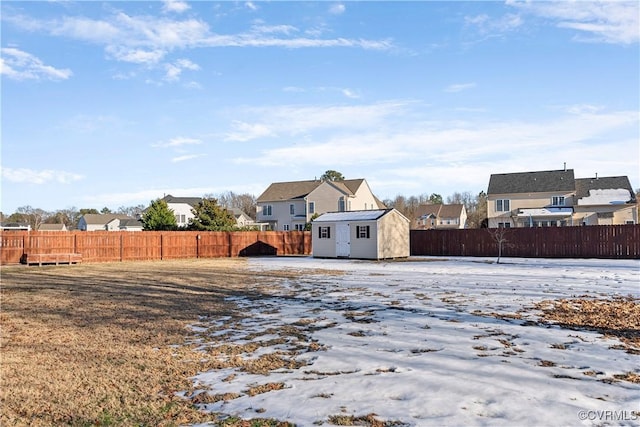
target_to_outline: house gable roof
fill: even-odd
[[[244,216],[248,218],[251,218],[245,212],[238,208],[226,208],[226,210],[232,214],[236,219],[240,217],[240,216]]]
[[[85,214],[83,216],[84,220],[87,225],[105,225],[111,222],[116,219],[122,220],[129,219],[133,219],[127,215],[119,214]]]
[[[306,181],[280,182],[271,184],[257,199],[257,203],[284,201],[288,200],[301,199],[305,197],[325,182],[320,180],[308,180]],[[364,181],[364,179],[353,179],[348,180],[329,182],[328,183],[348,195],[354,195]]]
[[[39,231],[64,231],[67,229],[66,228],[65,224],[61,223],[57,224],[41,224],[38,228]]]
[[[535,193],[544,192],[571,192],[575,190],[575,182],[573,169],[565,169],[561,170],[494,174],[491,175],[488,189],[488,194]]]
[[[581,198],[590,197],[590,190],[614,190],[623,189],[629,191],[631,200],[635,199],[635,194],[627,176],[614,176],[612,177],[579,178],[575,180],[576,197],[579,199]]]
[[[137,219],[125,219],[120,221],[120,225],[119,223],[120,228],[142,228],[144,227],[143,222]]]
[[[448,218],[459,218],[462,214],[464,208],[464,204],[422,204],[417,207],[416,213],[417,218],[426,217],[433,216],[431,217]]]
[[[167,195],[161,199],[167,203],[180,204],[187,204],[193,207],[194,207],[200,203],[203,199],[199,197],[176,197],[171,195]]]
[[[464,204],[443,204],[440,211],[440,218],[459,218],[462,214],[464,208]]]

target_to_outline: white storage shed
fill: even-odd
[[[327,258],[383,259],[402,258],[410,256],[409,230],[411,221],[395,209],[378,210],[350,211],[325,213],[312,221],[312,252],[314,257]]]

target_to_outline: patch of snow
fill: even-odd
[[[611,348],[620,342],[591,331],[567,329],[536,323],[539,313],[532,308],[536,302],[561,298],[609,298],[615,296],[640,297],[638,282],[639,260],[589,260],[507,259],[500,265],[481,258],[412,258],[405,263],[297,258],[251,258],[248,265],[257,271],[288,269],[309,272],[298,280],[288,279],[266,299],[233,299],[248,314],[241,327],[227,330],[229,343],[266,342],[279,327],[293,326],[323,347],[318,351],[297,352],[290,356],[304,366],[259,376],[234,369],[215,370],[195,376],[194,383],[210,387],[213,394],[238,393],[240,398],[201,405],[202,409],[246,418],[263,417],[290,421],[302,427],[328,423],[329,415],[363,416],[374,412],[380,420],[398,421],[411,426],[482,426],[639,425],[639,384],[605,381],[617,374],[640,373],[640,356]],[[249,357],[295,349],[298,342],[294,341],[263,347]],[[267,383],[283,383],[285,388],[251,396],[246,392],[250,387]],[[200,319],[194,332],[206,334],[206,319]],[[222,325],[218,319],[210,319],[218,334]]]

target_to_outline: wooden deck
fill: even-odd
[[[40,266],[44,264],[53,264],[57,265],[64,264],[76,264],[82,262],[82,254],[76,253],[60,253],[56,254],[26,254],[24,257],[24,263],[28,265],[34,265],[36,264]]]

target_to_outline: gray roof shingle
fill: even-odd
[[[305,197],[324,182],[320,180],[308,180],[306,181],[283,182],[273,183],[257,198],[257,202],[271,202],[296,199],[300,199]],[[332,182],[330,183],[347,194],[354,195],[365,179],[354,179]]]
[[[613,177],[580,178],[575,180],[576,197],[581,198],[588,197],[590,190],[603,190],[624,189],[629,191],[632,199],[636,196],[627,176],[615,176]]]
[[[575,182],[573,169],[565,169],[561,170],[496,174],[491,175],[487,194],[533,193],[544,192],[571,192],[575,190]]]

